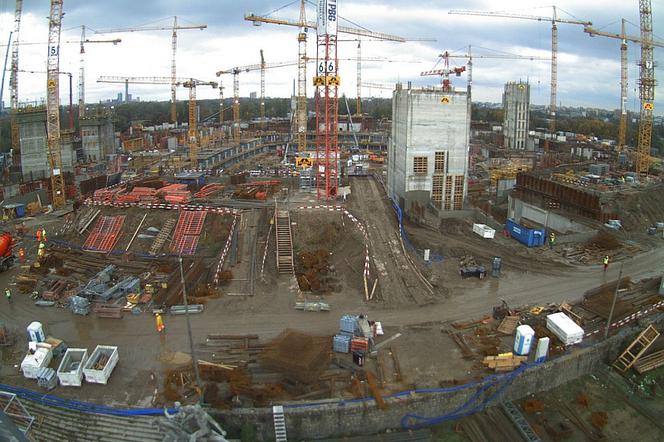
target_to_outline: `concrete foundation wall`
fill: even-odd
[[[412,392],[386,399],[388,406],[387,410],[378,410],[373,400],[359,401],[346,401],[332,400],[309,404],[288,404],[284,406],[288,437],[295,440],[370,434],[401,427],[403,417],[408,414],[433,417],[451,413],[478,392],[478,385],[467,387],[456,387],[443,392]],[[515,400],[531,394],[554,388],[593,372],[616,358],[643,327],[644,323],[632,329],[626,329],[604,341],[591,346],[581,345],[574,347],[569,353],[542,364],[530,367],[518,376],[505,389],[501,399]],[[228,430],[238,433],[242,425],[251,425],[263,440],[274,440],[274,432],[271,409],[261,409],[212,410],[211,414]],[[650,319],[658,326],[664,323],[664,313]],[[479,395],[478,402],[495,392],[492,388]],[[490,405],[498,405],[497,401]]]
[[[513,219],[518,222],[523,218],[547,227],[561,233],[595,233],[594,229],[584,224],[564,216],[528,203],[509,195],[508,200],[508,217]]]

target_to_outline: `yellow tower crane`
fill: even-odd
[[[556,126],[557,90],[557,69],[558,47],[558,32],[557,23],[582,25],[583,26],[591,26],[592,22],[580,20],[564,19],[558,17],[556,6],[552,6],[553,11],[551,16],[538,16],[503,12],[483,11],[453,10],[449,11],[449,14],[480,16],[499,18],[509,18],[531,20],[543,22],[551,22],[551,84],[549,112],[550,113],[549,126],[549,131],[551,135],[555,134]],[[548,140],[545,138],[545,150],[548,150]]]
[[[16,115],[18,111],[18,81],[19,59],[19,35],[23,0],[16,0],[13,37],[10,82],[10,106],[11,114],[10,118],[11,140],[13,163],[17,165],[20,161],[20,141],[19,132]]]
[[[62,163],[60,141],[59,83],[59,57],[61,26],[63,13],[62,9],[63,5],[63,0],[51,0],[49,22],[47,64],[47,150],[51,173],[52,206],[57,209],[62,208],[66,203],[65,183],[62,173]]]
[[[188,144],[190,148],[190,158],[195,168],[197,159],[198,141],[196,111],[196,94],[195,90],[197,85],[208,85],[214,88],[218,88],[218,82],[208,82],[190,78],[176,78],[176,86],[183,86],[189,89],[189,100],[188,104],[189,114]],[[110,76],[100,76],[96,82],[107,83],[124,84],[127,88],[129,84],[148,84],[152,85],[171,84],[172,78],[168,77],[132,77]]]
[[[197,168],[197,157],[199,144],[197,124],[196,93],[196,87],[204,85],[217,89],[219,83],[211,81],[207,82],[191,78],[191,79],[179,83],[184,87],[189,89],[189,94],[188,111],[189,115],[188,124],[188,140],[190,161],[191,165],[194,169]]]
[[[600,36],[617,39],[621,40],[620,51],[621,66],[620,87],[620,114],[618,138],[618,151],[622,150],[626,144],[627,111],[626,109],[628,86],[628,72],[627,41],[643,45],[643,39],[626,34],[625,27],[626,20],[622,18],[621,30],[620,34],[605,32],[596,30],[589,26],[585,27],[583,30],[591,36]],[[650,45],[654,47],[664,47],[664,42],[651,40]]]
[[[177,96],[176,91],[177,87],[176,68],[177,40],[177,30],[187,30],[196,29],[203,30],[207,28],[207,24],[193,25],[178,25],[178,16],[173,16],[173,26],[148,26],[129,28],[117,28],[102,30],[91,30],[96,34],[106,34],[131,32],[154,31],[172,31],[171,47],[172,51],[171,68],[171,97],[170,112],[171,122],[177,124],[177,119],[176,106]]]

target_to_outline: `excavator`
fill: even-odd
[[[13,245],[14,243],[11,234],[3,231],[0,235],[0,272],[5,271],[13,265],[15,258],[13,254]]]

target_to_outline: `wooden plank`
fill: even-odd
[[[637,373],[642,374],[649,371],[659,367],[664,366],[664,350],[660,350],[649,355],[641,357],[638,361],[633,364],[634,368]]]
[[[389,351],[390,355],[392,358],[394,366],[395,374],[395,380],[400,383],[403,379],[402,373],[398,357],[394,348],[390,346]]]
[[[657,338],[659,336],[659,332],[650,324],[646,329],[641,332],[638,336],[617,359],[614,363],[613,367],[624,373],[643,355]],[[631,353],[633,349],[637,353]]]

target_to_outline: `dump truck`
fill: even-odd
[[[15,258],[13,254],[13,239],[11,235],[7,232],[2,232],[0,235],[0,272],[9,269],[13,265]]]

